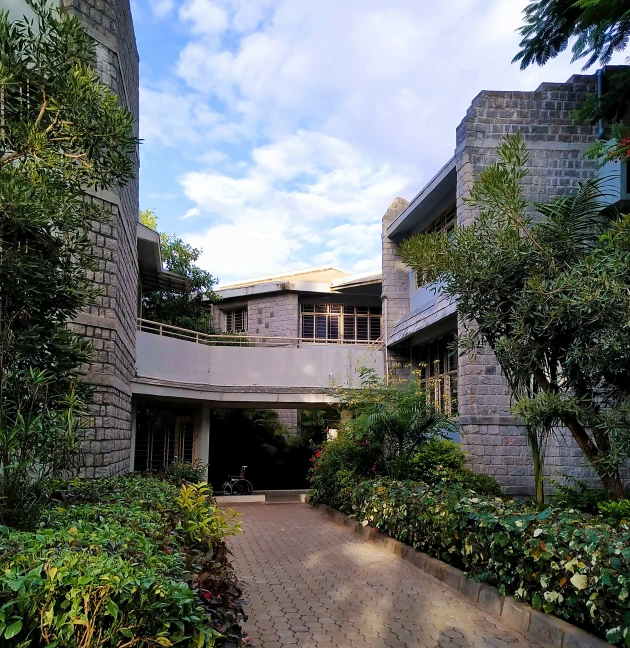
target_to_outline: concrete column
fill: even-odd
[[[209,451],[210,435],[211,407],[209,402],[203,402],[202,407],[201,424],[199,432],[198,443],[198,458],[205,466],[205,473],[204,478],[208,480]]]
[[[409,275],[410,270],[398,255],[398,245],[387,236],[387,228],[405,209],[409,204],[408,200],[398,197],[391,204],[382,219],[382,300],[383,336],[388,339],[391,335],[394,327],[403,316],[410,312]],[[386,355],[387,360],[386,373],[404,375],[409,373],[403,366],[408,362],[409,351],[404,344],[394,348],[388,348]]]

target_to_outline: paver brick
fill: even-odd
[[[229,540],[238,574],[244,584],[249,618],[245,626],[257,648],[278,648],[297,645],[301,648],[417,648],[442,646],[456,648],[497,648],[517,642],[525,648],[538,646],[519,633],[504,626],[496,619],[473,604],[461,594],[392,553],[383,551],[382,544],[374,545],[348,527],[335,524],[331,518],[303,504],[270,505],[244,505],[240,507],[244,533]]]

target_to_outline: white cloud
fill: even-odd
[[[164,78],[142,89],[142,132],[149,146],[181,146],[198,163],[180,178],[183,194],[192,204],[189,238],[206,250],[205,264],[225,281],[312,263],[334,263],[356,271],[369,271],[379,266],[381,214],[398,194],[411,198],[454,152],[456,128],[480,90],[533,90],[543,81],[563,81],[579,70],[565,55],[543,67],[521,71],[510,61],[518,49],[521,12],[529,0],[456,0],[450,3],[431,0],[317,0],[184,0],[177,13],[177,31],[187,35]],[[149,0],[163,13],[171,0]]]
[[[149,0],[149,3],[153,12],[157,17],[162,18],[166,17],[172,10],[174,6],[174,0]]]
[[[227,29],[228,25],[228,16],[226,11],[215,3],[210,0],[189,0],[179,9],[179,16],[182,21],[192,23],[192,31],[196,34],[215,34],[220,33]]]
[[[394,174],[386,168],[371,168],[348,144],[334,138],[306,131],[300,131],[287,139],[253,150],[251,164],[244,175],[237,177],[202,171],[191,172],[180,178],[186,197],[195,204],[194,213],[214,216],[216,223],[201,233],[188,233],[185,238],[205,251],[203,262],[225,281],[279,271],[284,268],[327,263],[352,269],[357,265],[362,269],[366,266],[365,260],[378,258],[380,247],[380,218],[394,195],[409,182],[409,178]],[[368,269],[374,269],[375,264],[371,262]]]

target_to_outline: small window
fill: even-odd
[[[456,218],[457,214],[455,206],[452,206],[435,219],[422,233],[434,233],[439,234],[452,232],[456,227]],[[418,289],[427,284],[423,273],[414,272],[415,288]]]
[[[226,320],[226,332],[232,332],[239,333],[246,332],[247,328],[247,307],[235,310],[225,312]]]

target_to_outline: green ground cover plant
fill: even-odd
[[[28,532],[0,526],[0,644],[9,648],[49,646],[75,648],[177,646],[189,648],[236,647],[247,645],[241,624],[245,618],[240,586],[231,566],[225,538],[241,530],[233,514],[220,511],[214,505],[205,484],[185,484],[180,487],[155,478],[131,477],[90,481],[72,480],[56,493],[54,504],[44,511],[39,528]]]
[[[630,645],[630,522],[626,519],[615,523],[572,509],[547,508],[540,512],[533,506],[504,498],[482,496],[457,485],[429,485],[418,482],[398,482],[382,479],[362,482],[355,488],[348,511],[365,525],[370,524],[388,535],[464,570],[475,579],[496,585],[501,592],[530,603],[535,609],[554,614],[606,638],[610,643]]]

